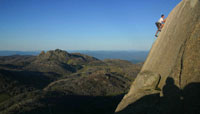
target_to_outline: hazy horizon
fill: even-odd
[[[129,61],[133,63],[137,63],[144,62],[149,52],[150,51],[115,51],[117,50],[113,51],[107,51],[103,50],[99,51],[79,50],[63,50],[66,51],[69,53],[79,53],[91,56],[97,58],[101,60],[108,59],[116,59],[125,60]],[[40,51],[0,51],[0,56],[4,56],[21,55],[31,55],[36,56],[40,54],[42,52]],[[45,52],[48,51],[47,49]]]
[[[121,51],[130,52],[128,51],[133,52],[141,52],[146,51],[144,52],[149,51],[151,50],[71,50],[61,49],[59,50],[69,51],[67,52],[80,51],[113,51],[113,52],[117,51]],[[55,49],[50,49],[46,50],[23,50],[25,51],[21,50],[0,50],[1,51],[13,51],[26,52],[31,52],[44,51],[57,50]],[[58,47],[57,49],[59,49]]]

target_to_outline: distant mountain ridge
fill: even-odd
[[[81,53],[87,55],[92,56],[101,60],[108,59],[116,59],[127,60],[133,63],[137,63],[144,62],[149,52],[150,51],[102,51],[104,50],[100,51],[95,51],[79,50],[72,50],[74,51],[69,51],[67,52],[74,53]],[[4,56],[17,55],[39,55],[41,51],[0,51],[0,56]]]
[[[18,55],[37,55],[42,51],[9,51],[4,50],[0,51],[0,56],[5,56]]]

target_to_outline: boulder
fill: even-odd
[[[175,86],[179,87],[180,90],[189,84],[195,82],[200,82],[200,24],[200,0],[182,0],[172,11],[167,18],[166,24],[163,29],[158,38],[153,45],[149,54],[140,72],[149,71],[160,74],[161,78],[157,88],[161,88],[161,94],[163,93],[162,89],[165,84],[168,77],[172,77],[174,81]],[[135,81],[134,81],[128,94],[122,99],[121,103],[117,106],[116,112],[121,111],[130,104],[133,103],[140,98],[148,94],[152,94],[153,92],[146,93],[147,86],[144,86],[144,80],[148,77],[150,81],[152,77],[150,74],[146,74],[146,76],[141,77],[141,72],[137,77]],[[147,83],[145,84],[155,87],[157,82],[153,84]],[[140,92],[136,91],[136,88],[140,88]],[[143,77],[145,79],[139,79]],[[141,97],[134,97],[139,96]]]
[[[144,71],[140,73],[139,73],[136,79],[133,83],[131,87],[132,91],[130,92],[126,95],[125,95],[124,99],[117,108],[116,110],[117,112],[120,111],[121,107],[125,108],[127,105],[128,104],[146,95],[152,94],[159,93],[159,91],[157,87],[158,84],[160,80],[160,75],[157,73],[156,73],[149,71]]]

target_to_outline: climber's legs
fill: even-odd
[[[162,31],[161,30],[164,25],[165,24],[158,23],[157,21],[156,25],[158,29],[156,32],[155,36],[158,37],[158,33]]]

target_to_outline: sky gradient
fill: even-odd
[[[161,14],[165,14],[167,16],[170,12],[181,0],[0,0],[0,50],[9,50],[26,51],[59,49],[68,50],[149,50],[153,42],[155,41],[154,36],[156,29],[155,22],[159,19]]]

